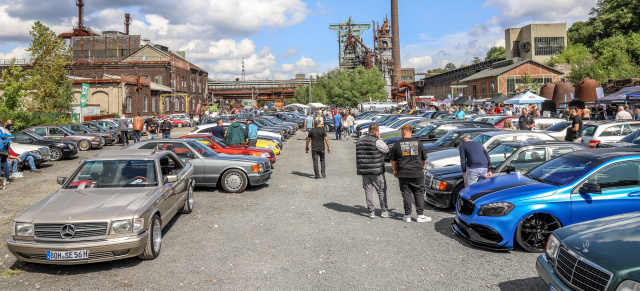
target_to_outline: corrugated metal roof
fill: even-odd
[[[525,64],[530,63],[534,63],[549,70],[557,73],[562,74],[563,73],[553,68],[533,60],[526,60],[524,61],[516,62],[510,65],[505,66],[496,68],[487,69],[479,72],[473,75],[461,80],[461,82],[467,82],[484,78],[491,77],[495,77],[503,74],[513,69]]]

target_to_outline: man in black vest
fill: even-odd
[[[387,203],[384,154],[389,152],[389,148],[380,137],[379,132],[379,127],[376,123],[369,126],[369,134],[359,139],[356,145],[356,152],[357,174],[362,176],[368,210],[370,211],[370,218],[375,218],[375,207],[373,201],[373,189],[379,194],[378,195],[382,212],[381,217],[386,218],[394,215],[388,211]]]

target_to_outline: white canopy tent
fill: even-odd
[[[506,104],[540,104],[549,99],[540,96],[528,91],[529,92],[522,93],[513,97],[509,99],[504,102]]]
[[[309,106],[297,103],[292,103],[294,104],[290,104],[283,107],[287,109],[292,109],[305,108],[305,109],[309,108]]]
[[[314,108],[326,108],[329,107],[321,103],[309,103],[308,106]]]

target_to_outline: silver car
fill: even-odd
[[[556,141],[556,139],[544,133],[529,131],[491,131],[489,132],[484,132],[476,136],[473,140],[482,144],[488,152],[489,151],[503,143],[512,142],[516,142],[533,140]],[[427,160],[425,166],[425,171],[430,171],[446,167],[460,165],[460,158],[459,149],[449,149],[430,153],[427,156]]]
[[[617,143],[624,137],[632,133],[640,128],[640,121],[636,120],[630,120],[626,121],[610,121],[588,122],[583,122],[582,143],[592,148],[596,148],[598,144]]]
[[[142,259],[154,259],[160,254],[162,239],[162,229],[169,223],[176,213],[191,213],[193,206],[193,165],[183,163],[173,152],[146,150],[124,151],[117,150],[100,153],[83,161],[70,177],[58,177],[58,183],[62,185],[61,189],[31,206],[15,217],[12,223],[12,235],[7,244],[9,249],[18,260],[36,263],[72,265],[108,261],[138,256]]]
[[[172,151],[185,162],[192,164],[194,168],[193,176],[196,186],[215,187],[219,185],[227,192],[234,193],[239,193],[244,191],[247,186],[254,186],[264,184],[270,179],[272,172],[270,162],[267,158],[248,156],[229,155],[217,153],[197,140],[195,139],[156,139],[135,143],[125,149],[148,149]]]

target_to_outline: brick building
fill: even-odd
[[[549,82],[559,82],[562,72],[533,60],[523,60],[518,58],[514,58],[498,62],[493,64],[490,69],[486,69],[459,81],[469,87],[463,88],[463,95],[473,98],[491,98],[496,95],[501,94],[511,97],[515,95],[515,91],[522,82],[521,76],[528,72],[535,82],[542,84]]]

